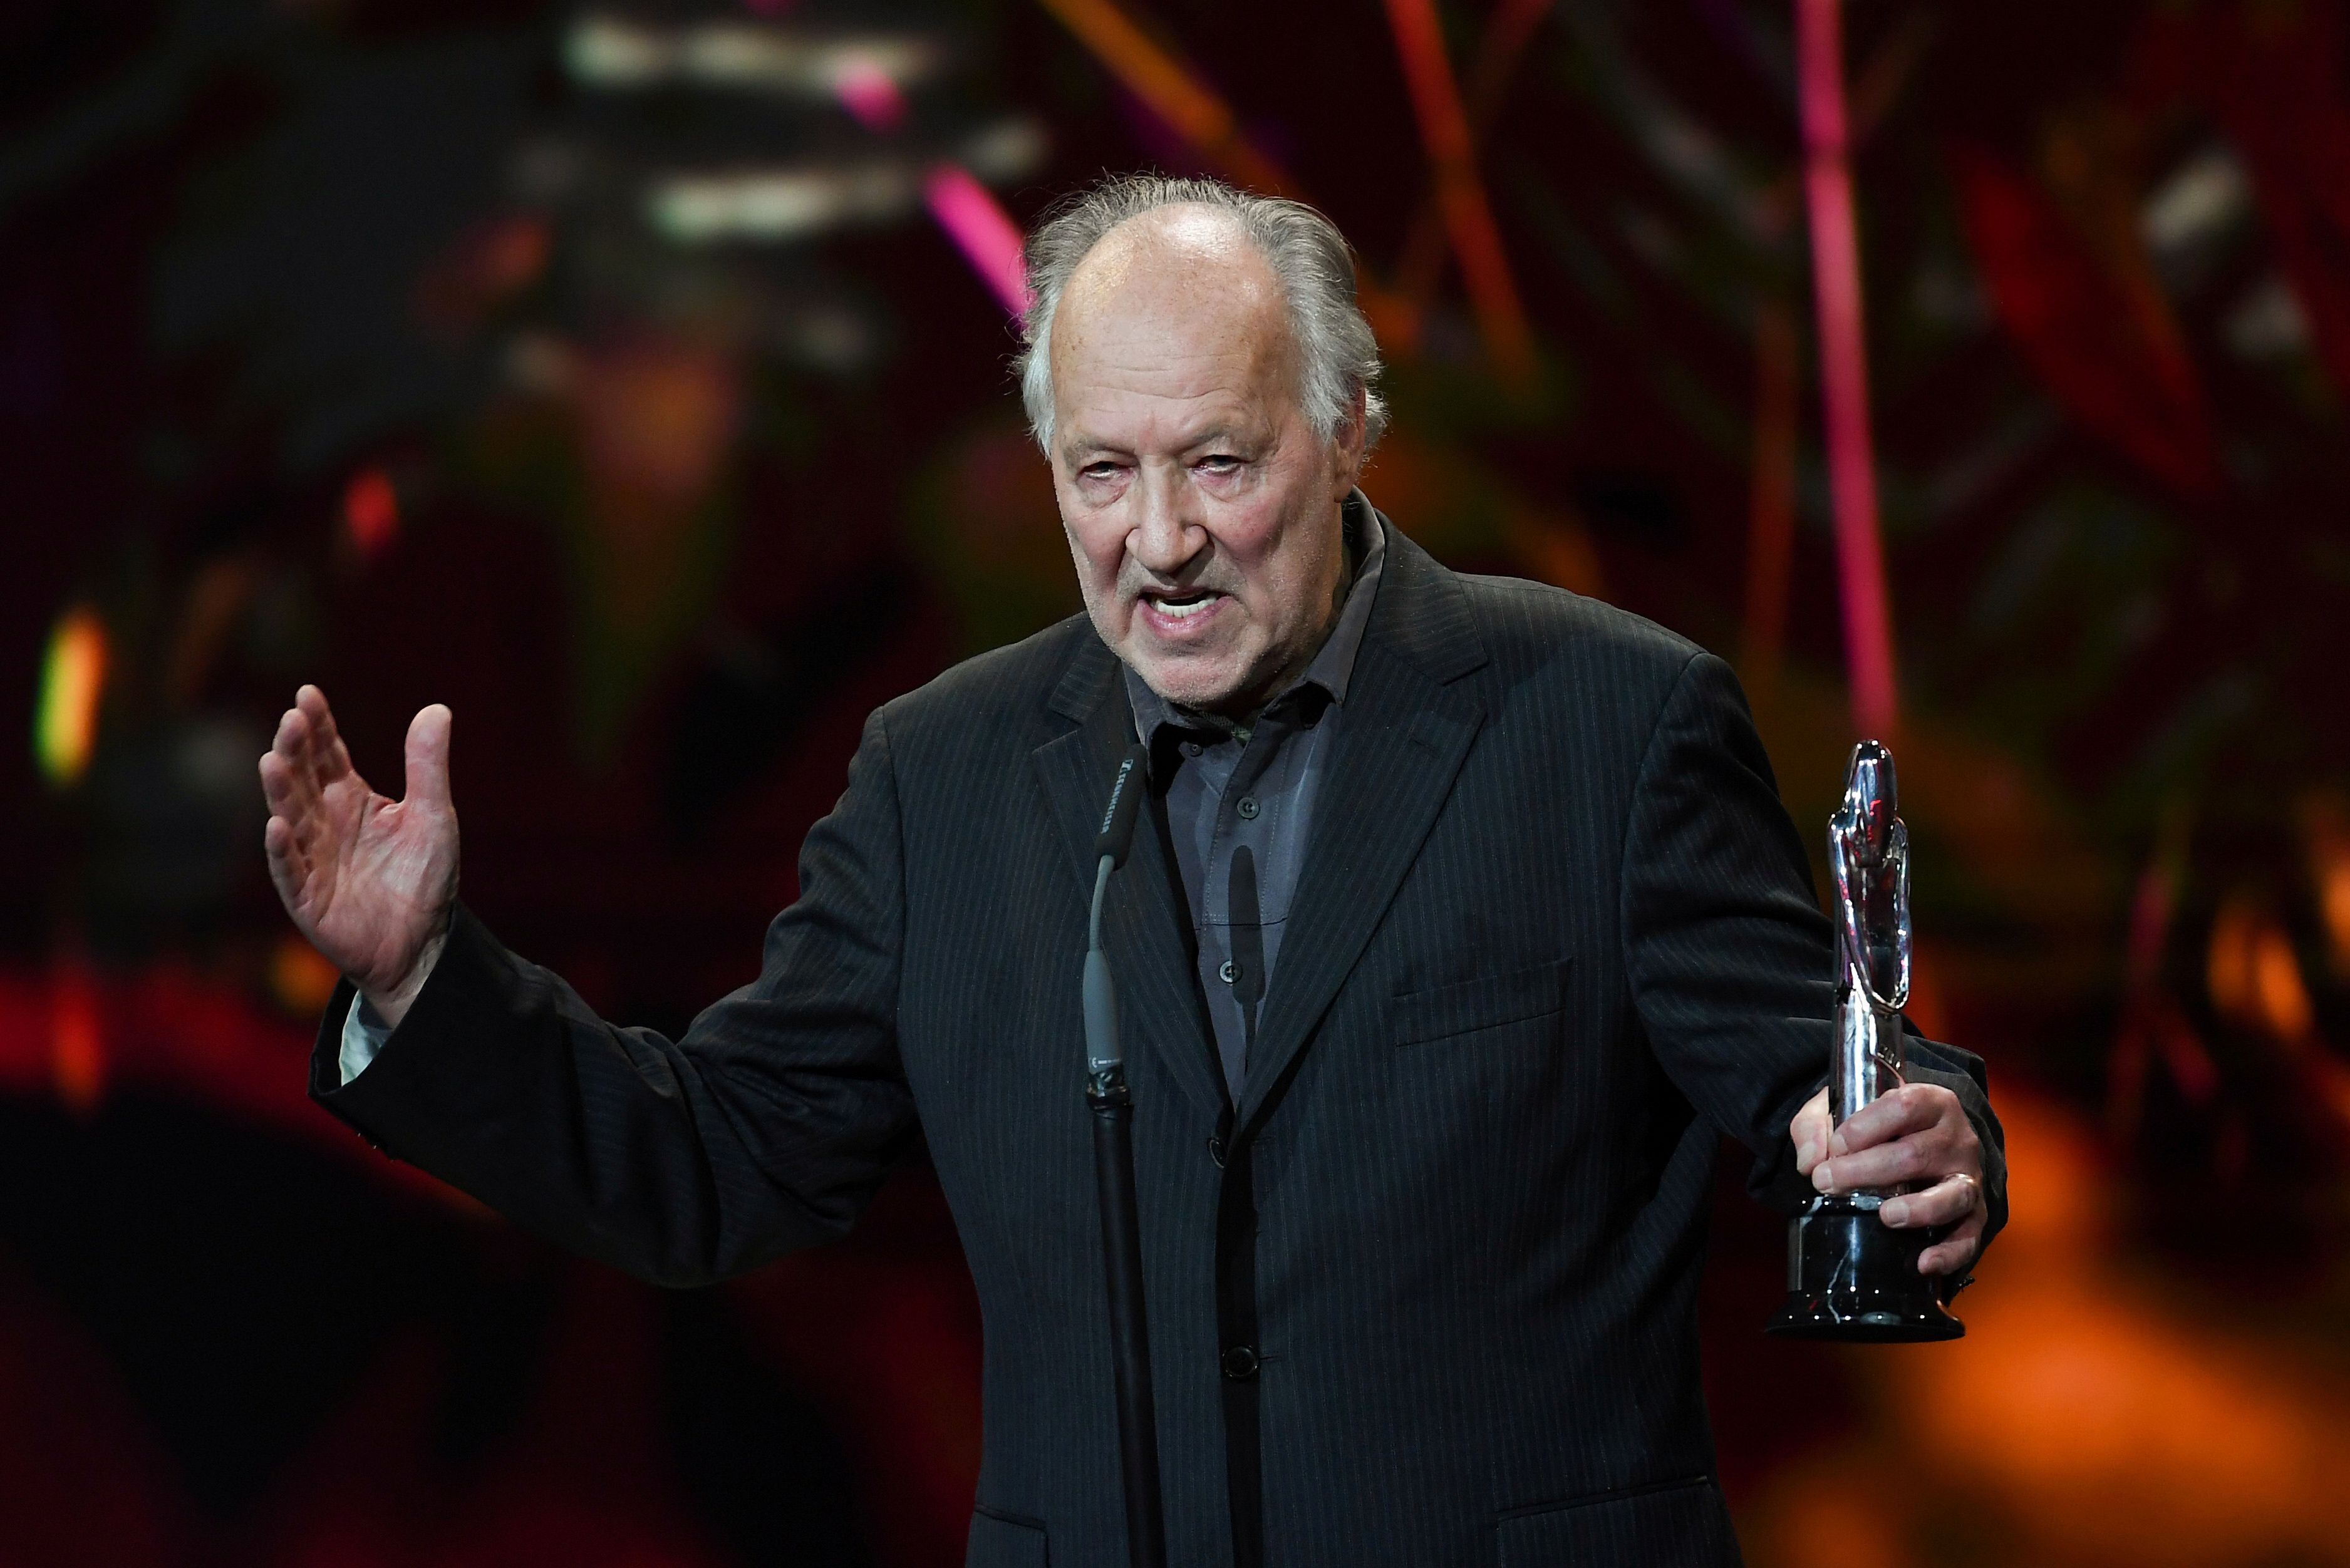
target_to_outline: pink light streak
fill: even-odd
[[[981,182],[957,164],[941,162],[924,177],[924,195],[928,209],[1010,315],[1023,317],[1028,303],[1021,231]],[[833,90],[842,106],[868,130],[882,134],[900,128],[909,113],[908,102],[899,84],[873,60],[854,57],[833,75]]]
[[[1822,372],[1826,456],[1835,531],[1854,722],[1862,734],[1887,737],[1898,721],[1898,701],[1889,612],[1878,522],[1863,327],[1863,300],[1848,157],[1848,138],[1841,61],[1840,0],[1795,0],[1802,124]]]
[[[941,162],[931,170],[924,181],[925,201],[932,215],[1009,314],[1016,318],[1025,314],[1029,300],[1024,272],[1022,232],[985,187],[971,173],[958,165]]]
[[[902,124],[908,113],[908,103],[897,82],[874,61],[865,58],[853,58],[833,75],[833,90],[844,107],[867,129],[878,132],[893,131]]]

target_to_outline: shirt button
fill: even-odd
[[[1227,984],[1235,983],[1240,974],[1240,969],[1235,961],[1228,959],[1222,965],[1218,972],[1221,979]]]
[[[1200,742],[1187,742],[1183,743],[1182,750],[1190,756],[1196,758],[1202,754],[1203,748]]]
[[[1237,801],[1236,807],[1238,815],[1244,819],[1255,819],[1259,814],[1258,804],[1253,796],[1243,796]]]
[[[1245,1381],[1254,1376],[1259,1366],[1259,1356],[1253,1347],[1243,1345],[1227,1347],[1222,1357],[1222,1369],[1227,1378],[1238,1381]]]

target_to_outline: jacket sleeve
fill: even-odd
[[[1700,652],[1688,661],[1662,708],[1641,765],[1627,834],[1621,878],[1627,970],[1639,1019],[1666,1073],[1700,1113],[1754,1153],[1751,1189],[1760,1199],[1792,1213],[1813,1195],[1796,1170],[1788,1123],[1825,1081],[1834,1004],[1832,928],[1817,904],[1803,842],[1778,796],[1768,760],[1734,677],[1721,659]],[[1990,1236],[2004,1224],[2007,1209],[2003,1135],[1988,1098],[1983,1063],[1970,1052],[1919,1038],[1909,1031],[1908,1078],[1939,1084],[1957,1094],[1982,1144]]]
[[[896,1020],[906,892],[899,808],[887,731],[879,712],[868,722],[839,804],[808,833],[800,859],[800,898],[770,925],[759,979],[707,1009],[679,1040],[602,1022],[560,978],[506,951],[467,909],[457,909],[443,952],[409,1012],[369,1066],[345,1085],[338,1058],[348,987],[330,1002],[312,1065],[313,1097],[386,1152],[416,1164],[540,1235],[654,1282],[685,1286],[725,1277],[845,1231],[918,1134],[914,1105],[897,1051]]]

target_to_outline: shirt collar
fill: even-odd
[[[1340,505],[1346,539],[1357,559],[1353,580],[1336,622],[1319,650],[1296,680],[1273,699],[1276,703],[1305,685],[1318,686],[1334,704],[1343,705],[1370,617],[1388,552],[1384,528],[1358,487]],[[1150,689],[1130,665],[1120,664],[1139,736],[1150,743],[1164,726],[1189,731],[1226,727],[1194,711],[1177,705]]]

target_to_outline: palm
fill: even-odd
[[[305,938],[374,1001],[412,990],[420,961],[442,930],[455,892],[459,834],[447,784],[448,711],[435,706],[419,714],[408,735],[408,798],[397,802],[375,792],[352,766],[322,694],[307,686],[283,721],[260,772],[272,813],[266,838],[271,872],[287,910]]]
[[[327,786],[307,823],[296,826],[297,844],[307,836],[307,867],[289,907],[296,921],[325,954],[349,974],[396,976],[412,961],[421,938],[437,916],[452,869],[445,841],[454,837],[454,819],[420,805],[393,802],[372,791],[354,771]]]

